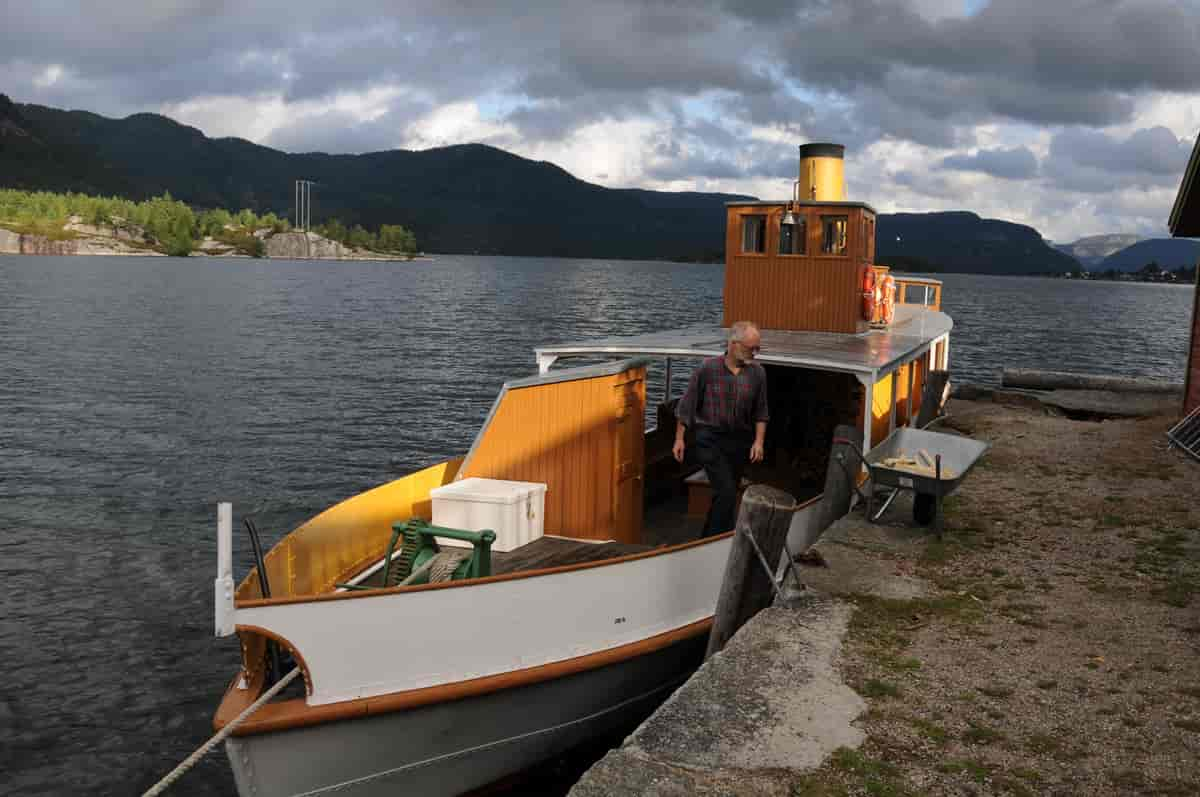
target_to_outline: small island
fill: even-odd
[[[348,260],[410,260],[418,256],[415,235],[403,226],[383,224],[374,232],[357,225],[349,227],[334,217],[310,230],[294,229],[288,221],[269,211],[260,216],[249,208],[233,213],[223,208],[197,210],[167,194],[139,202],[123,198],[107,198],[82,194],[0,189],[0,254],[61,255],[115,255],[252,257]]]

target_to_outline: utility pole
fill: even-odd
[[[312,180],[297,179],[295,183],[294,193],[296,216],[295,227],[307,233],[310,229],[311,221],[311,187],[315,184]]]

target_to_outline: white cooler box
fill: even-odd
[[[491,550],[505,553],[543,536],[544,501],[547,488],[545,484],[471,477],[432,489],[432,525],[472,531],[491,529],[497,534]],[[450,546],[468,546],[468,543],[438,537],[439,544]]]

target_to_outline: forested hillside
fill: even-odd
[[[722,260],[724,252],[725,202],[753,197],[711,193],[675,193],[606,188],[579,180],[552,163],[532,161],[486,145],[472,144],[417,151],[396,150],[359,155],[289,154],[234,138],[210,139],[198,130],[155,114],[138,114],[117,120],[86,112],[12,103],[0,94],[0,186],[123,196],[136,201],[169,194],[196,209],[235,208],[286,219],[291,212],[295,179],[313,179],[312,216],[314,222],[337,218],[345,229],[378,230],[383,224],[400,225],[414,233],[422,249],[431,252],[619,258]],[[1079,267],[1073,259],[1050,248],[1033,228],[960,212],[879,216],[879,261],[910,269],[1021,274],[1071,271]]]

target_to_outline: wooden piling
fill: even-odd
[[[923,387],[920,408],[916,424],[916,428],[922,429],[939,416],[944,405],[946,394],[946,389],[949,379],[949,372],[945,370],[934,370],[929,372]]]
[[[852,496],[856,486],[852,481],[862,469],[861,456],[863,445],[863,431],[856,426],[840,425],[835,427],[827,469],[820,512],[819,531],[813,538],[814,542],[831,524],[848,513]]]
[[[770,605],[774,598],[774,571],[766,573],[747,535],[753,536],[771,568],[777,569],[793,514],[798,506],[793,496],[781,490],[765,485],[752,485],[744,492],[734,535],[707,649],[706,659],[722,649],[737,630],[760,610]]]

